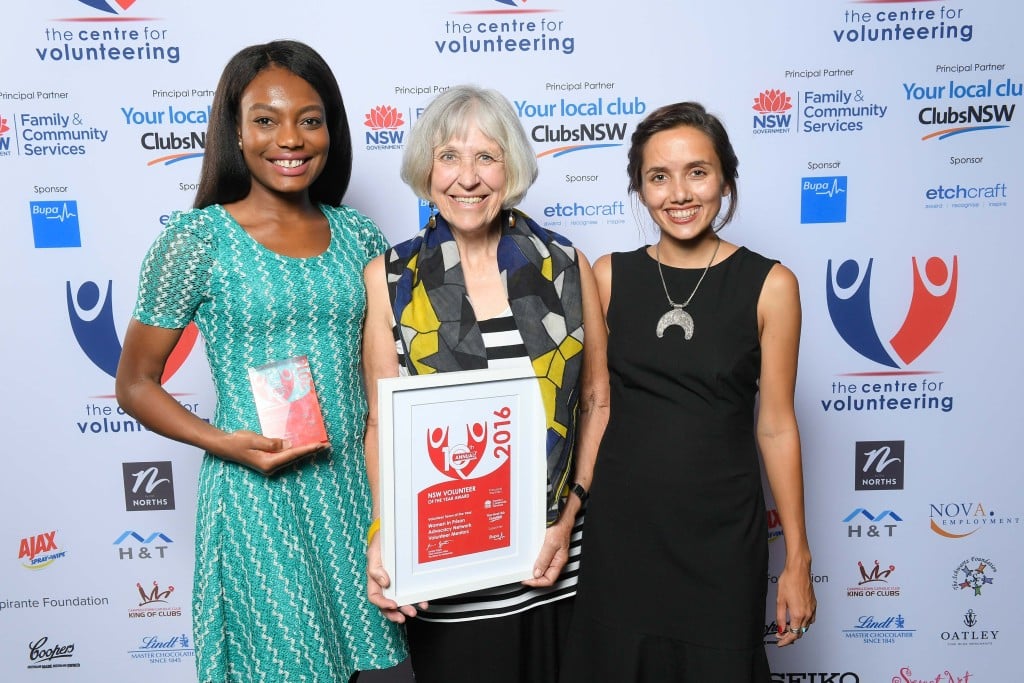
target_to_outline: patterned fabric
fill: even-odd
[[[567,476],[571,470],[577,412],[577,385],[582,361],[583,319],[579,264],[570,241],[543,228],[519,211],[501,214],[502,233],[497,249],[497,260],[517,328],[521,334],[540,386],[547,416],[547,516],[549,525],[558,518]],[[434,227],[426,226],[413,238],[388,250],[385,259],[391,303],[409,374],[417,374],[487,368],[487,358],[483,341],[466,289],[457,245],[445,220],[437,214]]]
[[[298,463],[270,478],[206,453],[200,470],[197,508],[193,616],[198,680],[202,683],[269,681],[347,681],[355,670],[391,667],[406,657],[403,636],[366,598],[364,533],[371,520],[371,500],[362,457],[366,406],[358,364],[365,298],[361,275],[363,266],[388,246],[374,223],[351,208],[321,206],[330,223],[331,244],[323,254],[308,258],[291,258],[271,252],[252,239],[220,205],[174,215],[143,261],[135,317],[145,324],[178,329],[195,319],[202,333],[218,399],[212,422],[223,430],[260,430],[246,368],[299,354],[308,355],[333,452]]]

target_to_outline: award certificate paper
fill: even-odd
[[[545,415],[536,378],[528,368],[521,370],[475,370],[379,380],[382,558],[393,582],[385,595],[404,605],[530,578],[545,530],[544,492],[546,487]]]

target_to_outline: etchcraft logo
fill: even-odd
[[[53,200],[49,201],[30,201],[30,210],[34,244],[35,248],[74,248],[81,247],[81,239],[78,204],[76,200]]]
[[[180,606],[174,606],[170,604],[170,598],[175,590],[173,584],[162,588],[156,580],[149,586],[144,586],[140,583],[136,583],[138,606],[128,610],[128,617],[132,619],[144,619],[166,617],[179,617],[183,614]]]
[[[943,140],[964,134],[1010,128],[1015,111],[1015,103],[1006,103],[1006,98],[1021,98],[1024,94],[1024,83],[1016,82],[1011,78],[997,80],[990,78],[971,81],[960,81],[952,79],[940,83],[920,84],[914,82],[902,84],[904,97],[909,102],[923,102],[925,106],[920,107],[916,114],[917,123],[928,130],[921,140]]]
[[[400,130],[405,124],[403,114],[397,109],[390,105],[378,105],[365,114],[364,124],[369,130],[365,132],[365,141],[366,149],[370,151],[391,150],[403,149],[404,143],[404,130]]]
[[[19,545],[18,558],[24,568],[38,570],[49,567],[55,562],[66,557],[68,552],[58,547],[56,540],[57,530],[53,530],[21,538]]]
[[[855,443],[854,490],[900,490],[904,488],[905,474],[905,441],[864,441]]]
[[[901,614],[884,616],[864,615],[859,617],[853,627],[841,630],[846,639],[859,641],[867,645],[886,645],[895,644],[914,637],[916,630],[908,628],[905,617]]]
[[[438,55],[458,57],[482,54],[507,55],[512,59],[522,54],[538,53],[572,55],[576,48],[576,37],[567,20],[553,16],[561,13],[559,9],[537,7],[534,0],[527,7],[526,0],[480,0],[475,7],[449,11],[449,17],[444,19],[440,31],[432,40],[432,48]]]
[[[951,539],[960,539],[972,535],[983,528],[1002,527],[1021,527],[1022,517],[1015,513],[997,512],[994,508],[981,502],[963,501],[953,502],[932,503],[929,507],[930,527],[933,532],[943,537]]]
[[[977,596],[981,596],[985,587],[994,585],[994,576],[998,569],[990,559],[973,556],[960,563],[954,571],[952,589],[957,592],[963,592]]]
[[[847,524],[847,538],[876,538],[880,537],[893,538],[895,528],[904,520],[896,513],[891,510],[884,510],[876,514],[864,508],[856,508],[842,520]]]
[[[858,562],[859,581],[856,585],[847,587],[847,597],[900,597],[900,587],[890,582],[891,577],[896,568],[893,564],[883,567],[877,559],[871,566],[865,566],[862,562]]]
[[[168,30],[145,22],[160,22],[157,18],[138,15],[135,6],[144,7],[149,3],[132,0],[80,0],[76,3],[66,0],[62,4],[72,8],[88,8],[87,14],[52,19],[53,24],[43,30],[43,42],[34,48],[34,53],[40,62],[57,65],[72,62],[164,62],[175,65],[181,61],[181,48],[170,39]]]
[[[133,106],[119,107],[124,125],[141,130],[138,134],[140,147],[150,153],[158,155],[147,161],[147,166],[167,166],[193,159],[200,159],[205,155],[206,131],[212,107],[190,108],[172,105],[163,108],[151,109],[137,109]],[[192,129],[182,127],[191,125]]]
[[[1000,630],[992,627],[991,623],[985,623],[973,609],[968,609],[962,616],[956,628],[941,631],[939,635],[941,641],[952,646],[977,645],[992,645],[998,638]]]
[[[147,635],[142,637],[136,647],[128,651],[129,657],[134,660],[142,660],[152,664],[171,664],[180,663],[194,657],[194,648],[189,634],[182,633],[170,636],[154,635]]]
[[[164,532],[153,532],[144,536],[133,530],[126,530],[112,544],[118,547],[118,560],[130,560],[165,559],[167,550],[172,541]]]
[[[175,501],[172,465],[171,461],[155,461],[151,462],[122,462],[122,469],[126,509],[128,511],[173,510],[175,506]]]
[[[886,6],[879,8],[857,6],[843,10],[838,26],[831,30],[831,36],[838,45],[874,45],[878,43],[890,43],[905,44],[906,49],[920,49],[920,43],[931,41],[949,41],[970,42],[974,36],[974,25],[967,22],[966,9],[948,5],[942,0],[922,0],[910,8],[889,7],[901,0],[856,0],[855,5],[866,5],[881,4]],[[929,2],[941,3],[938,7],[928,6]]]
[[[72,661],[75,655],[75,643],[67,643],[51,642],[48,636],[43,636],[28,644],[28,660],[27,669],[79,668],[82,664]]]
[[[582,151],[622,147],[629,124],[621,119],[626,117],[635,118],[643,115],[648,110],[648,104],[637,96],[600,96],[596,98],[581,100],[564,97],[541,100],[518,99],[513,101],[516,112],[534,143],[543,149],[536,154],[538,159],[546,157],[555,158]]]
[[[868,129],[873,121],[881,121],[888,113],[888,106],[874,101],[860,88],[838,88],[827,91],[811,89],[799,91],[792,95],[781,89],[765,89],[755,97],[752,107],[755,112],[752,122],[752,132],[757,135],[789,133],[794,129],[802,134],[858,133]]]
[[[848,182],[847,176],[824,176],[820,177],[802,177],[801,182],[801,224],[840,223],[845,223],[847,219],[847,204]]]
[[[1000,208],[1008,206],[1008,187],[1006,182],[1001,181],[982,185],[966,184],[959,182],[942,183],[924,190],[924,209],[961,209]],[[965,157],[951,157],[951,163],[957,163]]]

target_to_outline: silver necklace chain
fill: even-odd
[[[660,241],[655,244],[656,258],[660,280],[663,286],[663,290],[670,305],[676,309],[683,309],[690,303],[703,281],[714,261],[721,243],[721,239],[716,236],[716,245],[709,261],[694,288],[691,292],[686,301],[680,304],[674,302],[669,293],[663,273],[659,250]]]

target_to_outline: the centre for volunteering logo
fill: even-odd
[[[441,56],[455,56],[485,53],[507,54],[511,59],[523,53],[534,53],[538,52],[571,55],[575,52],[576,36],[568,29],[567,20],[555,17],[561,10],[536,6],[533,0],[527,5],[527,0],[484,0],[472,8],[450,11],[443,22],[441,35],[433,40],[433,49]]]
[[[946,326],[956,303],[959,273],[957,256],[953,255],[949,261],[937,256],[929,257],[921,264],[915,256],[910,259],[910,292],[901,323],[895,331],[883,335],[872,307],[874,290],[883,291],[882,286],[873,281],[875,258],[869,258],[865,265],[854,259],[827,262],[825,291],[829,316],[837,333],[851,349],[885,369],[865,372],[840,373],[840,378],[831,383],[830,397],[821,400],[823,411],[830,412],[937,410],[949,413],[953,408],[953,398],[945,381],[926,377],[938,371],[909,368],[933,343]],[[901,297],[886,290],[883,300],[899,313]]]
[[[40,62],[55,64],[78,62],[104,62],[113,64],[125,62],[160,61],[175,65],[181,61],[180,45],[170,43],[168,30],[150,23],[161,21],[153,17],[140,16],[135,10],[136,0],[79,0],[75,3],[65,0],[66,5],[90,8],[91,12],[84,15],[56,18],[43,30],[43,42],[32,50]]]

